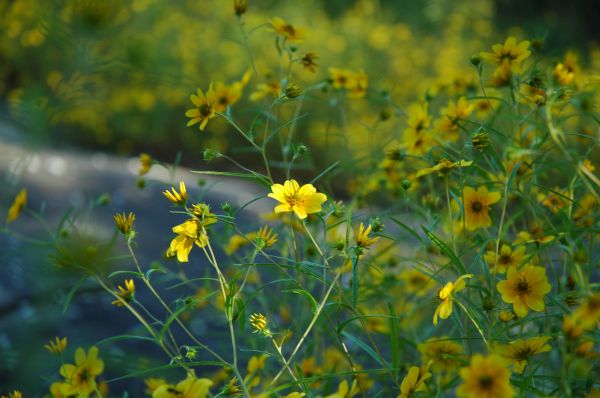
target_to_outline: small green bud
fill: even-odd
[[[403,179],[401,183],[401,185],[404,190],[408,190],[411,186],[411,181],[407,179]]]
[[[209,148],[208,148],[203,151],[203,157],[204,161],[208,163],[209,162],[221,156],[221,154],[217,151],[213,149]]]
[[[285,94],[288,98],[292,99],[302,95],[303,91],[300,85],[299,85],[295,83],[288,83],[286,87]]]
[[[478,67],[481,63],[481,59],[479,55],[474,55],[470,58],[470,62],[473,66]]]

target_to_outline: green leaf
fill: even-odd
[[[426,235],[431,241],[433,243],[440,248],[441,251],[455,264],[458,271],[463,275],[467,273],[464,265],[461,261],[451,249],[442,241],[434,234],[425,227],[421,226],[422,229]]]
[[[334,163],[318,175],[309,182],[312,184],[313,184],[325,175],[337,167],[340,163],[340,161],[337,161]]]
[[[311,303],[312,310],[313,314],[317,314],[318,305],[317,301],[315,299],[310,293],[305,290],[301,289],[289,289],[281,291],[284,293],[290,293],[299,294],[304,296],[308,298]]]

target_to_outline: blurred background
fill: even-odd
[[[136,189],[137,157],[142,151],[163,162],[173,162],[180,155],[182,166],[205,169],[201,150],[212,147],[251,166],[260,165],[258,156],[235,149],[243,142],[223,119],[212,119],[204,132],[186,125],[185,111],[191,107],[189,95],[215,81],[230,83],[239,80],[252,67],[232,1],[216,0],[0,0],[0,168],[6,184],[0,195],[0,210],[3,215],[21,186],[29,189],[28,208],[43,216],[46,226],[29,213],[10,227],[14,234],[0,234],[0,393],[16,387],[25,390],[26,396],[43,396],[56,373],[57,363],[41,348],[51,337],[67,335],[74,345],[90,344],[125,331],[134,322],[124,314],[106,323],[111,300],[91,284],[68,305],[67,296],[78,279],[58,272],[52,244],[65,211],[74,206],[87,210],[79,213],[91,231],[82,256],[89,260],[91,253],[111,253],[112,215],[117,211],[136,210],[142,231],[167,230],[172,224],[165,210],[160,217],[156,209],[166,209],[159,182],[143,190]],[[464,91],[479,85],[477,73],[468,60],[510,35],[533,41],[537,55],[551,61],[561,59],[568,49],[577,54],[583,69],[600,71],[600,31],[595,0],[425,0],[401,2],[392,0],[249,0],[248,12],[240,19],[259,75],[253,75],[232,112],[246,127],[265,103],[248,100],[261,84],[276,80],[282,64],[268,21],[275,16],[307,29],[308,34],[297,51],[318,53],[316,71],[293,69],[292,78],[304,88],[327,80],[329,66],[364,70],[370,79],[366,99],[347,102],[346,115],[339,115],[333,121],[325,116],[334,105],[326,93],[313,93],[302,109],[311,116],[300,120],[296,140],[309,146],[314,155],[313,170],[321,170],[347,153],[360,151],[372,126],[384,120],[377,128],[382,137],[392,137],[403,127],[396,118],[380,117],[391,109],[391,116],[410,102],[443,89]],[[112,347],[110,357],[112,377],[143,367],[144,363],[132,363],[125,349]],[[160,259],[168,240],[147,235],[139,246],[146,265]],[[237,198],[228,194],[239,182],[227,183],[208,200],[214,207]],[[110,386],[114,392],[127,387],[134,396],[142,396],[143,386],[122,381]],[[167,183],[174,176],[160,172],[150,178]],[[216,163],[210,169],[229,168],[228,164]],[[199,178],[186,174],[191,187]],[[346,116],[352,129],[342,128]]]

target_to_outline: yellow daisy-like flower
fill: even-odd
[[[349,398],[353,397],[359,393],[360,390],[355,379],[353,382],[351,387],[345,379],[338,386],[338,391],[335,393],[327,396],[324,398]]]
[[[514,390],[510,384],[510,372],[506,367],[502,358],[495,354],[485,357],[479,354],[475,354],[472,358],[470,366],[461,369],[460,373],[463,383],[459,385],[456,391],[457,397],[462,398],[512,398],[515,394]]]
[[[271,333],[268,327],[268,321],[265,315],[258,313],[254,313],[249,316],[250,323],[253,327],[255,333],[259,333],[267,337],[271,336]]]
[[[258,101],[268,96],[273,96],[277,98],[281,95],[281,83],[274,81],[270,81],[272,82],[262,83],[257,85],[256,90],[250,95],[249,99],[252,101]]]
[[[495,351],[500,355],[513,363],[513,368],[516,373],[522,373],[524,370],[530,357],[551,350],[551,346],[547,342],[550,338],[550,336],[543,336],[527,339],[519,339],[505,345],[498,346]]]
[[[8,224],[16,220],[19,216],[24,208],[26,204],[27,198],[27,193],[26,189],[22,189],[17,195],[7,213],[7,218],[6,220]]]
[[[460,162],[452,162],[451,160],[443,158],[439,160],[435,166],[419,170],[416,174],[415,178],[417,178],[434,173],[438,173],[442,176],[446,174],[451,170],[455,168],[464,167],[468,167],[474,162],[472,161],[461,160]]]
[[[306,31],[304,28],[291,25],[287,23],[281,18],[276,17],[270,20],[272,29],[278,34],[290,42],[297,43],[302,42],[306,35]]]
[[[379,240],[379,237],[369,237],[370,232],[371,234],[372,226],[369,224],[366,229],[361,221],[358,231],[356,233],[356,245],[361,248],[368,249],[372,245]]]
[[[129,279],[124,281],[125,287],[119,285],[117,294],[122,300],[117,299],[112,302],[112,304],[118,307],[123,307],[124,305],[123,300],[127,303],[131,302],[135,295],[135,285],[133,279]]]
[[[333,88],[337,90],[346,90],[349,98],[361,98],[366,94],[368,86],[368,76],[362,71],[357,73],[351,70],[331,67],[329,69],[330,81]]]
[[[141,176],[147,174],[150,170],[153,164],[153,160],[151,156],[149,154],[145,153],[141,153],[140,156],[140,167],[138,173]]]
[[[157,387],[152,394],[152,398],[206,398],[209,392],[209,388],[214,384],[212,380],[204,378],[199,379],[193,376],[188,376],[187,378],[176,385],[164,384]]]
[[[114,215],[114,220],[117,227],[119,231],[125,235],[127,235],[131,232],[133,228],[133,224],[135,220],[135,214],[131,211],[128,216],[124,213],[118,213]]]
[[[466,287],[466,283],[465,279],[473,277],[473,273],[460,276],[455,282],[448,282],[443,288],[439,290],[437,298],[439,299],[440,303],[437,308],[434,314],[433,320],[433,324],[437,326],[438,318],[446,319],[452,314],[453,306],[454,294]]]
[[[506,273],[509,267],[518,267],[521,263],[525,254],[525,247],[520,245],[517,249],[513,250],[510,245],[502,244],[500,248],[501,249],[497,260],[495,251],[487,251],[484,255],[484,259],[491,271],[498,273]]]
[[[170,246],[167,252],[167,256],[170,257],[176,255],[179,262],[189,262],[189,254],[195,243],[199,247],[205,247],[208,243],[208,236],[202,228],[200,221],[196,219],[190,219],[179,225],[172,228],[172,231],[178,235],[171,241]]]
[[[75,353],[75,364],[63,364],[60,369],[60,374],[64,377],[66,382],[60,384],[60,392],[66,396],[76,396],[82,398],[87,398],[91,393],[95,391],[97,387],[96,382],[96,377],[101,374],[104,368],[104,362],[98,358],[98,348],[94,346],[89,349],[87,355],[83,348],[79,347]]]
[[[584,329],[593,329],[597,324],[600,320],[600,293],[596,293],[585,300],[581,305],[573,314],[573,319]]]
[[[3,394],[1,398],[21,398],[23,397],[22,392],[18,391],[19,390],[15,390],[11,392],[6,396],[4,395]]]
[[[187,193],[186,186],[184,181],[180,181],[179,186],[180,187],[179,192],[173,187],[171,187],[171,191],[165,190],[163,193],[168,200],[177,205],[181,205],[185,204],[188,198]]]
[[[458,140],[460,127],[458,123],[459,121],[464,120],[472,113],[475,108],[474,105],[468,102],[465,97],[460,97],[458,101],[449,101],[446,107],[442,108],[441,112],[441,116],[437,121],[435,125],[435,130],[443,133],[446,140],[454,142]]]
[[[216,117],[215,100],[216,102],[214,91],[212,83],[205,94],[199,87],[197,90],[197,94],[191,94],[190,99],[195,107],[186,111],[185,115],[191,119],[187,124],[188,127],[199,123],[199,130],[203,131],[210,119]]]
[[[317,213],[321,211],[321,205],[328,199],[325,194],[317,192],[315,187],[311,184],[306,184],[301,187],[295,179],[285,181],[283,185],[274,183],[271,187],[272,193],[267,194],[269,197],[280,202],[274,209],[275,213],[293,212],[297,215],[299,219],[305,219],[308,214]]]
[[[67,337],[62,337],[64,338],[60,339],[56,336],[54,341],[50,340],[49,344],[43,346],[47,349],[47,350],[54,354],[62,353],[66,348],[67,346]]]
[[[557,82],[561,85],[567,85],[574,81],[575,75],[572,70],[571,70],[566,66],[562,63],[557,63],[553,71],[553,75]]]
[[[497,289],[502,295],[503,301],[513,304],[513,309],[517,316],[522,317],[526,316],[529,310],[539,311],[543,311],[545,307],[544,302],[544,296],[551,290],[551,286],[548,282],[546,275],[546,271],[543,267],[527,265],[519,272],[516,267],[509,267],[507,274],[507,279],[497,283]]]
[[[267,226],[262,226],[255,234],[255,239],[257,246],[263,249],[268,248],[272,246],[277,242],[278,234],[273,232],[273,230]]]
[[[402,381],[400,388],[400,393],[397,398],[410,398],[414,392],[425,391],[426,387],[424,382],[433,375],[423,367],[411,366],[407,374]]]
[[[155,390],[159,387],[168,384],[166,380],[162,378],[156,378],[150,377],[152,378],[144,379],[144,383],[146,386],[146,390],[144,391],[150,395],[152,395]]]
[[[404,283],[403,288],[408,296],[414,294],[419,297],[425,295],[433,286],[435,284],[432,278],[417,269],[409,268],[404,270],[400,273],[399,277]]]
[[[484,60],[499,66],[503,65],[507,65],[513,69],[518,70],[520,67],[521,63],[531,55],[531,51],[529,49],[530,41],[522,41],[518,43],[516,37],[508,37],[504,44],[496,44],[492,46],[492,52],[481,52],[480,57]]]
[[[440,372],[442,371],[449,372],[457,370],[457,365],[464,357],[462,345],[452,340],[446,336],[442,336],[438,337],[433,337],[427,340],[426,342],[418,344],[417,349],[421,353],[422,363],[431,363],[430,367],[435,372]]]
[[[463,191],[464,203],[464,209],[466,229],[471,231],[480,228],[487,228],[493,223],[489,214],[490,208],[489,206],[500,200],[501,196],[500,192],[488,192],[487,187],[479,187],[476,192],[475,189],[471,187],[465,187]]]

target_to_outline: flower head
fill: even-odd
[[[470,366],[461,369],[460,373],[463,383],[459,385],[456,391],[457,397],[462,398],[512,398],[515,394],[514,390],[510,384],[510,372],[506,367],[502,358],[495,354],[485,357],[479,354],[475,354],[472,358]]]
[[[414,392],[425,391],[425,381],[432,376],[431,372],[430,372],[424,367],[411,366],[407,374],[402,381],[400,388],[400,394],[397,398],[410,398]]]
[[[460,276],[455,282],[448,282],[443,288],[439,290],[438,294],[438,298],[440,302],[434,314],[433,320],[433,324],[437,326],[438,318],[447,319],[451,315],[453,307],[454,294],[465,288],[466,286],[465,278],[466,279],[473,277],[472,273]]]
[[[206,398],[209,393],[209,389],[214,383],[209,379],[204,378],[200,379],[193,376],[188,376],[188,377],[176,385],[164,384],[157,387],[152,394],[152,398]]]
[[[503,65],[507,65],[513,69],[518,71],[522,62],[530,56],[531,52],[529,49],[530,41],[522,41],[518,43],[516,37],[508,37],[504,44],[494,44],[492,47],[492,52],[481,52],[480,55],[482,59],[499,66]]]
[[[289,212],[293,212],[297,215],[299,219],[305,219],[308,214],[321,212],[321,205],[328,199],[325,194],[317,192],[315,187],[311,184],[306,184],[301,187],[295,179],[285,181],[283,185],[274,183],[271,187],[272,193],[269,193],[268,196],[280,202],[274,209],[275,213]]]
[[[255,241],[258,247],[262,249],[268,248],[274,245],[277,241],[278,234],[274,233],[272,229],[267,226],[262,226],[256,233]]]
[[[252,325],[255,333],[259,333],[266,337],[272,336],[268,326],[268,321],[265,315],[258,313],[252,313],[249,318]]]
[[[129,303],[134,299],[135,293],[135,285],[133,279],[129,279],[124,282],[125,287],[119,285],[117,294],[120,299],[113,300],[112,304],[118,307],[123,307],[125,304],[122,302]]]
[[[212,83],[205,94],[199,87],[197,90],[197,94],[191,94],[190,99],[195,107],[186,111],[185,115],[191,119],[187,124],[188,127],[193,125],[199,123],[199,130],[203,131],[209,120],[216,116],[215,103],[216,100]]]
[[[177,205],[182,205],[186,203],[188,198],[187,193],[186,186],[184,181],[180,181],[179,186],[179,192],[173,187],[171,187],[171,191],[165,190],[163,193],[168,200]]]
[[[527,339],[519,339],[505,345],[501,345],[496,348],[496,352],[514,364],[513,368],[516,373],[522,373],[530,357],[551,350],[551,346],[546,342],[551,338],[548,336],[543,336]]]
[[[141,176],[147,174],[150,170],[153,164],[153,160],[151,156],[149,154],[145,153],[141,153],[140,156],[140,167],[138,173]]]
[[[19,216],[24,208],[26,204],[27,198],[27,193],[26,189],[22,189],[17,195],[14,200],[7,213],[7,218],[6,220],[8,224],[16,220]]]
[[[464,201],[464,206],[465,222],[467,230],[475,230],[479,228],[486,228],[490,226],[492,222],[489,214],[490,206],[500,200],[501,196],[499,192],[488,192],[487,187],[480,187],[476,190],[470,187],[465,187],[463,191]]]
[[[525,247],[520,245],[517,249],[513,250],[510,245],[502,244],[499,251],[499,256],[496,255],[495,251],[487,251],[484,255],[484,259],[488,265],[489,269],[493,272],[502,273],[506,273],[511,266],[518,267],[521,263],[525,254]]]
[[[279,35],[288,41],[294,43],[302,42],[305,37],[306,33],[305,29],[301,27],[294,26],[285,22],[283,19],[276,17],[270,21],[272,29]]]
[[[84,349],[80,347],[76,350],[75,357],[75,364],[65,364],[61,366],[60,373],[65,379],[65,383],[60,383],[60,391],[63,395],[68,396],[88,397],[93,392],[97,389],[96,377],[101,374],[104,368],[104,362],[98,358],[98,348],[94,346],[89,349],[87,355]]]
[[[372,226],[369,224],[366,229],[361,221],[358,230],[356,233],[356,244],[359,248],[368,249],[372,245],[379,240],[379,237],[369,237],[370,232],[371,234]]]
[[[132,211],[126,216],[124,212],[122,213],[118,213],[114,215],[115,223],[119,231],[125,235],[128,235],[133,229],[133,224],[135,220],[135,215]]]
[[[316,61],[319,57],[316,53],[312,52],[307,52],[300,58],[300,62],[303,67],[308,70],[314,73],[315,72],[318,65]]]
[[[432,167],[419,170],[416,174],[416,178],[433,173],[437,173],[442,176],[447,174],[451,170],[455,168],[464,167],[468,167],[474,162],[472,161],[461,160],[460,162],[453,162],[448,159],[444,158],[440,159],[436,165]]]
[[[530,309],[537,311],[543,311],[545,307],[544,302],[544,297],[551,289],[546,276],[546,271],[543,267],[527,265],[519,272],[516,267],[509,267],[507,274],[507,279],[497,283],[497,289],[502,295],[503,301],[513,304],[513,311],[520,317],[525,317]]]
[[[205,247],[208,243],[208,237],[206,233],[203,229],[199,220],[195,219],[190,219],[179,225],[172,228],[172,231],[178,235],[171,241],[168,251],[167,249],[167,257],[171,257],[176,255],[179,262],[189,262],[188,258],[194,243],[199,247]]]
[[[438,372],[443,371],[450,372],[455,370],[457,365],[464,357],[462,345],[452,340],[446,336],[442,336],[438,337],[433,337],[427,340],[426,342],[418,344],[417,349],[421,353],[422,363],[431,363],[430,367],[433,371]]]
[[[63,352],[66,349],[67,345],[67,337],[63,337],[61,340],[57,337],[56,336],[54,341],[50,340],[49,344],[43,346],[47,349],[47,350],[54,354],[58,354]]]

